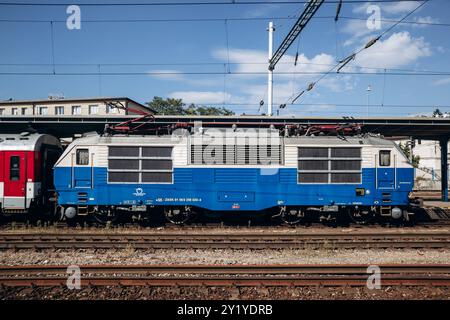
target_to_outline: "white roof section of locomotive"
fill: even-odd
[[[43,144],[52,145],[61,148],[60,140],[50,135],[44,134],[38,134],[34,133],[32,134],[0,134],[0,151],[39,151]]]
[[[236,168],[248,168],[250,165],[198,165],[190,164],[188,153],[189,149],[187,141],[191,138],[191,143],[195,143],[195,139],[192,134],[189,139],[177,137],[169,135],[159,136],[123,136],[119,135],[109,136],[101,136],[97,134],[93,134],[74,140],[65,151],[56,164],[56,166],[71,166],[73,162],[70,158],[75,156],[76,149],[84,147],[89,148],[90,152],[95,154],[92,165],[102,167],[107,167],[108,155],[108,146],[174,146],[173,153],[173,163],[174,167],[193,167]],[[341,138],[334,136],[304,136],[300,137],[279,137],[284,139],[279,143],[284,143],[284,163],[279,165],[278,164],[264,165],[255,165],[252,167],[297,167],[298,158],[297,151],[298,146],[323,147],[362,147],[362,167],[370,168],[375,166],[375,157],[378,157],[379,150],[385,148],[393,151],[396,167],[410,167],[408,160],[394,142],[382,138],[370,136]],[[224,144],[228,144],[231,141],[235,141],[234,137],[233,139],[223,139]],[[269,138],[266,143],[274,143]],[[235,137],[239,137],[238,133]]]
[[[146,145],[158,144],[162,144],[173,145],[179,142],[176,138],[168,135],[162,136],[117,136],[119,135],[110,136],[91,135],[79,138],[73,141],[71,145],[76,146],[104,145],[125,145],[129,146],[145,144]]]
[[[178,149],[177,147],[183,139],[178,139],[169,135],[161,136],[140,136],[136,135],[130,136],[123,136],[119,135],[109,136],[103,136],[96,134],[88,134],[85,136],[74,140],[66,149],[55,165],[57,167],[72,166],[71,155],[75,155],[75,153],[77,148],[89,148],[90,152],[95,154],[92,166],[107,167],[108,147],[109,146],[175,146],[173,157],[178,160],[173,162],[176,166],[180,160],[183,165],[186,161],[187,156],[186,143],[182,143]]]
[[[395,147],[395,143],[391,141],[382,138],[369,136],[357,137],[316,136],[284,137],[273,134],[270,130],[265,131],[269,135],[261,134],[262,129],[257,132],[247,131],[227,132],[223,139],[224,143],[230,143],[228,138],[241,137],[258,137],[262,140],[269,138],[268,143],[273,138],[283,138],[285,145],[311,145],[350,146],[368,146]],[[174,145],[187,141],[186,137],[181,137],[173,135],[153,136],[149,135],[135,136],[122,136],[118,135],[110,136],[104,136],[94,134],[79,138],[73,141],[72,144],[80,146],[97,145],[120,145],[161,144]],[[192,142],[202,138],[205,142],[210,141],[209,137],[217,138],[221,137],[213,134],[195,134],[188,136]]]
[[[348,137],[326,136],[303,136],[299,137],[291,137],[285,138],[285,145],[301,145],[322,146],[320,145],[329,146],[364,146],[387,147],[395,147],[395,142],[378,137],[367,136],[361,137]]]

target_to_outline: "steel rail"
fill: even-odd
[[[157,278],[152,279],[130,278],[122,278],[113,277],[109,278],[93,278],[81,279],[81,287],[94,286],[144,286],[148,287],[179,286],[215,286],[241,287],[276,286],[281,286],[285,287],[300,286],[367,286],[367,279],[363,278],[358,279],[352,278],[321,278],[309,279],[287,278],[280,279],[268,278],[262,278],[244,279],[231,277],[226,279],[222,278],[199,278],[193,279],[175,278],[171,279]],[[382,280],[382,286],[439,286],[446,287],[450,286],[450,280],[446,278],[440,278],[418,277],[406,279],[402,277],[392,278]],[[67,279],[63,277],[55,278],[42,278],[0,279],[0,284],[4,286],[18,287],[35,286],[41,286],[50,287],[67,285]]]
[[[344,285],[357,286],[366,285],[368,276],[367,265],[88,265],[79,267],[82,271],[81,282],[82,286],[97,285],[95,286],[111,285],[180,286],[295,286],[318,285],[340,286]],[[407,265],[401,264],[399,265],[380,265],[382,285],[419,285],[450,286],[450,264]],[[0,266],[0,285],[9,286],[65,286],[67,282],[67,266],[45,265],[31,265],[27,266]]]
[[[259,249],[278,248],[450,248],[450,232],[416,232],[398,233],[384,232],[378,233],[374,232],[352,233],[347,234],[339,233],[280,233],[262,234],[258,232],[220,233],[155,233],[151,234],[145,233],[123,233],[109,234],[81,233],[63,234],[59,233],[51,234],[0,233],[0,249],[85,249],[119,249],[124,248],[145,249],[190,248],[194,249],[199,248]]]
[[[91,274],[96,273],[101,274],[114,273],[112,274],[122,273],[165,274],[169,273],[174,274],[223,274],[227,275],[232,274],[363,274],[367,274],[367,265],[361,264],[246,264],[242,265],[236,264],[229,265],[191,264],[136,264],[130,265],[110,264],[79,265],[83,273]],[[440,274],[444,273],[450,275],[450,264],[380,264],[378,266],[383,274],[409,274],[413,273],[434,274]],[[0,265],[0,276],[7,274],[27,273],[44,274],[65,274],[67,270],[68,265]]]

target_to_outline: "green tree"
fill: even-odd
[[[230,110],[223,107],[215,108],[217,107],[209,107],[199,106],[197,107],[196,108],[196,114],[199,115],[212,115],[223,116],[234,115],[234,112]]]
[[[147,103],[150,108],[154,110],[160,115],[204,115],[225,116],[234,115],[234,112],[224,107],[198,106],[191,104],[187,106],[183,103],[182,99],[176,99],[170,98],[164,99],[160,97],[155,96],[152,101]]]
[[[411,153],[411,148],[408,144],[404,143],[406,144],[399,143],[399,146],[400,148],[408,159],[410,159]],[[413,155],[412,158],[412,163],[413,167],[419,167],[420,158],[421,157],[417,155]]]
[[[444,114],[440,111],[441,110],[437,108],[437,109],[434,110],[432,116],[435,117],[442,117],[443,115]]]
[[[162,97],[155,96],[152,101],[151,101],[147,103],[150,108],[156,111],[157,114],[164,115],[181,115],[185,114],[184,105],[181,99],[176,99],[170,98],[166,99],[160,98]]]

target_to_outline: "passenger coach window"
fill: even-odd
[[[20,157],[18,156],[11,156],[10,161],[10,179],[11,181],[15,181],[20,180]]]
[[[88,149],[77,149],[76,154],[76,164],[79,165],[89,165],[89,153]]]
[[[381,150],[379,153],[379,165],[382,166],[390,166],[390,158],[391,160],[390,151],[388,150]]]

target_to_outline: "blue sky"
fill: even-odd
[[[269,4],[264,5],[164,6],[81,6],[81,30],[67,30],[65,21],[68,15],[65,6],[0,6],[0,83],[0,99],[28,99],[45,98],[51,93],[63,93],[65,97],[116,96],[128,96],[140,102],[150,101],[153,96],[182,98],[186,103],[225,106],[237,113],[258,114],[260,99],[266,100],[267,25],[270,17],[293,17],[303,10],[303,4]],[[300,105],[288,104],[294,96],[320,75],[288,73],[326,72],[336,61],[359,49],[369,40],[390,26],[392,22],[383,21],[381,30],[368,30],[365,19],[370,16],[366,12],[368,3],[344,4],[341,17],[356,17],[362,20],[340,19],[336,25],[333,19],[337,4],[324,4],[310,23],[276,68],[274,78],[274,109],[281,103],[287,103],[287,108],[280,110],[280,115],[315,116],[366,116],[367,88],[370,84],[370,116],[398,116],[428,114],[436,107],[450,111],[450,84],[450,74],[434,76],[416,76],[382,75],[402,70],[450,72],[450,26],[401,24],[382,37],[377,44],[362,52],[342,71],[359,72],[363,74],[331,74],[319,82],[313,90],[304,95],[297,101]],[[450,0],[432,0],[405,21],[440,23],[450,23]],[[421,2],[379,3],[382,20],[399,20]],[[50,19],[54,21],[53,30],[56,73],[88,73],[92,75],[18,75],[4,74],[26,72],[47,73],[53,71]],[[295,20],[273,19],[276,26],[275,49],[288,32]],[[141,19],[174,19],[166,22],[122,22]],[[229,19],[213,21],[182,21],[182,19],[202,19],[206,18]],[[221,73],[225,70],[232,74],[177,74],[193,72]],[[96,75],[102,73],[140,73],[137,75]],[[298,64],[294,67],[294,58],[298,48],[299,56]],[[39,20],[44,22],[18,22],[14,20]],[[263,74],[233,74],[237,73],[260,72]],[[249,20],[232,20],[235,18],[253,18]],[[149,0],[135,0],[134,2],[153,2]],[[95,20],[107,20],[110,22],[91,22]],[[200,66],[191,63],[206,63]],[[38,3],[52,3],[42,0]]]

